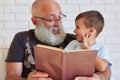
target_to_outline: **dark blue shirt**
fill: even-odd
[[[27,77],[29,73],[35,69],[34,53],[34,48],[33,50],[34,46],[36,46],[38,44],[43,44],[47,45],[47,44],[40,42],[35,36],[34,31],[32,28],[31,30],[17,33],[14,38],[11,44],[9,49],[8,54],[6,61],[7,62],[22,62],[23,64],[22,78],[23,77]],[[62,48],[64,49],[70,41],[74,40],[75,38],[76,37],[72,34],[68,34],[67,32],[67,35],[65,39],[61,44],[53,46],[55,47]],[[50,46],[52,46],[51,44]]]

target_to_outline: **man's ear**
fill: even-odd
[[[38,26],[38,22],[36,18],[34,17],[31,18],[33,25]]]

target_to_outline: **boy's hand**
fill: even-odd
[[[85,49],[89,49],[89,38],[88,34],[87,34],[83,36],[83,43],[82,48]]]
[[[94,38],[93,35],[87,34],[83,36],[83,44],[82,48],[85,49],[90,49],[90,46],[96,43]]]

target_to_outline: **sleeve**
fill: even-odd
[[[106,46],[103,46],[98,52],[98,56],[104,59],[108,60],[108,65],[111,66],[112,66],[112,64],[109,58],[109,54],[108,49]]]
[[[67,46],[66,46],[64,50],[66,51],[75,50],[77,42],[76,44],[76,40],[71,41]]]
[[[23,44],[22,39],[22,37],[20,37],[20,34],[16,34],[12,41],[12,42],[8,51],[8,56],[7,54],[6,62],[22,62],[24,58],[24,46],[21,44]]]

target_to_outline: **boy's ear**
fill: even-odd
[[[91,27],[90,30],[90,32],[94,32],[95,28],[93,27]]]
[[[93,27],[91,27],[89,31],[90,36],[91,35],[96,33],[96,29]]]

